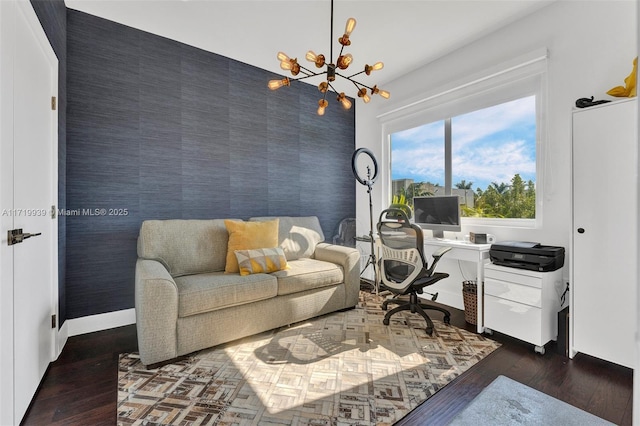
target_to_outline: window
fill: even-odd
[[[447,90],[424,100],[382,116],[383,132],[389,144],[388,151],[390,155],[389,192],[393,202],[411,203],[413,196],[458,194],[461,199],[463,222],[513,226],[540,226],[542,152],[544,129],[544,86],[546,67],[546,50],[526,62]]]
[[[392,134],[391,147],[392,195],[403,196],[410,201],[413,196],[455,194],[460,195],[463,216],[472,217],[535,219],[536,145],[536,107],[535,96],[529,96]],[[451,160],[447,161],[446,151],[451,151]]]

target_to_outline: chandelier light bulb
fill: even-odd
[[[308,61],[315,63],[315,64],[317,68],[321,68],[325,63],[325,56],[322,54],[316,55],[312,50],[308,51],[305,57]]]
[[[277,55],[277,59],[282,62],[289,62],[290,60],[290,58],[284,53],[280,51]]]
[[[356,24],[356,20],[353,18],[349,18],[347,21],[345,28],[345,32],[343,36],[338,39],[339,43],[343,45],[344,46],[348,46],[352,43],[349,39],[351,33],[354,29]]]
[[[322,93],[326,93],[326,92],[328,89],[328,82],[326,81],[322,81],[318,86],[318,90]]]
[[[325,109],[328,105],[328,101],[324,100],[326,99],[320,99],[318,103],[319,106],[317,110],[317,114],[320,116],[323,116],[325,112]]]
[[[337,63],[337,67],[343,70],[347,69],[350,64],[351,64],[353,60],[353,56],[350,54],[345,54],[347,55],[342,55],[338,57]]]
[[[371,90],[371,94],[378,94],[382,97],[386,99],[388,99],[390,98],[390,94],[389,92],[384,90],[380,90],[375,84]]]
[[[345,109],[350,109],[352,105],[351,101],[347,98],[344,92],[342,92],[338,95],[337,100],[342,104]]]
[[[292,62],[286,61],[282,61],[280,64],[280,68],[288,71],[292,70],[293,66]]]
[[[289,78],[284,77],[286,78],[281,79],[277,79],[271,80],[268,83],[268,88],[271,90],[276,90],[284,86],[290,86],[290,82]]]
[[[364,102],[365,103],[369,103],[370,101],[370,97],[368,96],[366,88],[360,88],[358,92],[358,97],[360,97]]]
[[[313,51],[309,50],[306,54],[305,58],[310,62],[311,62],[315,63],[317,56]]]
[[[366,66],[365,64],[365,73],[369,76],[372,71],[376,71],[382,69],[384,66],[383,62],[378,62],[371,66],[367,64]]]
[[[296,59],[290,59],[287,61],[282,61],[280,64],[281,69],[285,70],[290,71],[293,76],[296,76],[300,71],[300,65],[298,64]]]
[[[355,28],[356,24],[356,20],[353,18],[349,18],[346,23],[345,29],[345,33],[344,33],[347,37],[351,35],[352,32]]]

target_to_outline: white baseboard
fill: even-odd
[[[65,321],[58,331],[57,337],[56,346],[54,350],[54,360],[56,360],[62,352],[63,349],[68,339],[69,335],[68,321]]]
[[[66,320],[62,327],[67,326],[68,333],[68,337],[119,327],[136,323],[135,308],[106,313],[71,319]]]

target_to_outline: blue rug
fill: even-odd
[[[577,425],[581,426],[590,425],[614,425],[600,418],[527,386],[503,376],[499,376],[486,387],[478,396],[453,419],[450,425],[457,426],[470,425],[474,426],[487,425]]]

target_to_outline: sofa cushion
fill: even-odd
[[[302,258],[288,262],[288,269],[272,273],[271,275],[277,277],[278,295],[284,295],[338,284],[343,282],[343,271],[341,267],[333,263],[306,258]]]
[[[178,289],[178,317],[184,317],[270,298],[277,296],[277,279],[269,274],[259,274],[243,276],[226,274],[222,272],[202,274],[184,276],[174,279]]]
[[[315,250],[315,246],[325,239],[319,220],[316,216],[298,217],[278,216],[280,217],[252,217],[248,221],[264,221],[279,218],[278,245],[284,250],[287,261],[303,258],[312,258]]]
[[[158,261],[166,267],[172,277],[178,277],[184,275],[221,271],[225,270],[228,241],[228,233],[223,219],[205,220],[177,220],[146,220],[142,223],[138,239],[137,253],[138,257]]]
[[[225,222],[226,227],[229,234],[225,271],[227,273],[239,273],[238,262],[235,253],[236,250],[241,250],[267,248],[276,247],[278,244],[278,219],[259,222],[239,222],[230,220]]]
[[[275,247],[271,248],[244,250],[235,250],[235,254],[238,262],[240,275],[246,275],[258,273],[269,273],[285,269],[287,266],[287,260],[281,247]]]

